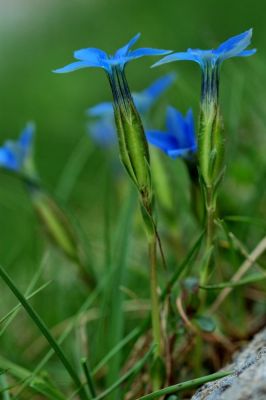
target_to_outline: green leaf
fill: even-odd
[[[208,332],[209,333],[213,332],[216,328],[216,326],[212,318],[211,317],[203,316],[202,316],[199,315],[194,318],[193,319],[198,327],[204,332]]]
[[[152,354],[154,350],[154,346],[152,346],[142,359],[138,360],[132,368],[131,368],[120,378],[111,386],[94,399],[95,400],[101,400],[105,398],[110,395],[113,391],[123,383],[133,376],[137,374],[143,367]]]

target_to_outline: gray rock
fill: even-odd
[[[235,371],[234,375],[226,377],[216,381],[205,384],[195,393],[191,400],[266,400],[266,328],[255,336],[245,349],[235,356],[232,363],[225,368],[225,370],[233,370]]]

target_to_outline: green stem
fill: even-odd
[[[195,387],[205,384],[207,382],[213,381],[225,377],[234,373],[234,371],[221,371],[216,373],[184,382],[175,385],[169,386],[163,389],[154,392],[143,396],[137,399],[140,400],[151,400],[160,397],[164,395],[177,393]]]
[[[216,207],[213,188],[212,186],[208,186],[205,193],[206,219],[206,249],[205,253],[206,257],[201,273],[200,280],[201,285],[206,285],[208,280],[210,263],[212,259],[212,252],[214,239],[215,227],[214,223],[216,210]]]
[[[78,388],[80,395],[81,400],[88,400],[89,398],[81,381],[75,370],[70,363],[62,350],[50,333],[48,328],[44,322],[28,302],[21,292],[18,289],[4,269],[0,265],[0,275],[1,277],[20,302],[30,317],[40,330],[61,361],[62,362],[74,383]]]
[[[150,267],[151,301],[151,306],[152,328],[154,344],[156,345],[155,352],[156,357],[162,357],[162,340],[161,336],[160,317],[159,299],[157,290],[158,286],[157,279],[157,268],[156,245],[156,236],[154,235],[149,244]]]
[[[90,391],[91,397],[93,400],[96,396],[96,392],[93,379],[92,376],[91,371],[86,358],[83,358],[81,361],[85,376],[86,376],[87,383]]]

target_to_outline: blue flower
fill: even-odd
[[[256,49],[246,50],[246,48],[250,45],[252,36],[252,29],[249,30],[242,33],[229,39],[224,42],[216,49],[207,50],[193,49],[189,49],[185,52],[177,52],[167,56],[162,59],[152,66],[157,66],[174,61],[184,60],[193,61],[199,64],[203,71],[207,64],[211,64],[213,66],[219,65],[225,60],[234,57],[245,57],[250,56],[256,53]]]
[[[30,158],[32,150],[32,145],[33,137],[35,130],[34,124],[28,123],[24,129],[21,133],[17,141],[10,140],[6,141],[2,147],[0,147],[0,167],[17,172],[23,172]]]
[[[128,85],[125,73],[125,66],[128,62],[145,56],[164,55],[171,51],[148,48],[142,48],[135,50],[130,50],[140,36],[139,34],[134,37],[124,46],[116,51],[114,55],[110,56],[100,49],[92,48],[82,49],[74,52],[74,56],[78,61],[56,70],[54,72],[61,73],[70,72],[81,68],[94,67],[102,68],[106,72],[112,92],[113,98],[115,120],[117,131],[120,155],[120,158],[128,174],[136,186],[141,195],[142,200],[146,202],[145,207],[151,199],[149,157],[149,150],[141,119],[135,105]]]
[[[74,58],[79,60],[66,66],[55,70],[52,72],[59,73],[65,73],[74,71],[83,68],[94,67],[98,67],[103,69],[109,74],[111,74],[113,67],[119,67],[122,71],[125,65],[130,61],[146,56],[153,56],[164,55],[172,52],[168,50],[155,49],[151,48],[140,48],[135,50],[131,50],[132,47],[140,37],[140,33],[139,33],[131,39],[127,44],[116,51],[114,55],[109,55],[104,51],[100,49],[96,48],[87,48],[78,50],[74,52]]]
[[[92,107],[87,110],[87,115],[94,118],[99,118],[93,121],[88,124],[88,132],[97,144],[107,147],[114,144],[116,135],[115,129],[113,105],[112,102],[103,102]],[[175,80],[176,75],[172,73],[169,73],[157,79],[147,88],[140,92],[133,93],[132,96],[136,106],[142,117],[144,117],[159,98]]]
[[[252,36],[252,29],[251,29],[241,34],[233,37],[224,42],[216,49],[209,50],[189,49],[185,52],[177,52],[165,57],[155,64],[154,66],[160,65],[174,61],[183,60],[187,60],[195,62],[199,64],[202,71],[202,78],[201,101],[202,109],[203,113],[212,113],[215,108],[216,110],[218,106],[219,90],[219,80],[220,66],[224,60],[234,57],[246,57],[252,55],[256,52],[256,49],[246,50],[246,49],[250,44]]]
[[[197,146],[193,113],[191,109],[189,109],[185,117],[178,110],[170,106],[167,108],[166,121],[167,132],[157,131],[147,131],[146,136],[149,143],[159,148],[170,157],[173,158],[181,157],[185,158],[189,158],[189,156],[197,151]]]

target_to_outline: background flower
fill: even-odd
[[[193,113],[190,108],[185,116],[182,115],[181,112],[174,108],[169,106],[167,109],[166,118],[166,132],[158,131],[147,131],[146,134],[149,143],[155,146],[172,158],[182,157],[189,158],[189,156],[197,151],[197,146]]]
[[[0,149],[0,166],[4,168],[18,172],[22,172],[26,169],[26,165],[30,162],[32,151],[32,146],[33,138],[35,131],[35,127],[33,123],[28,123],[21,133],[19,137],[16,141],[11,140],[7,140]]]

